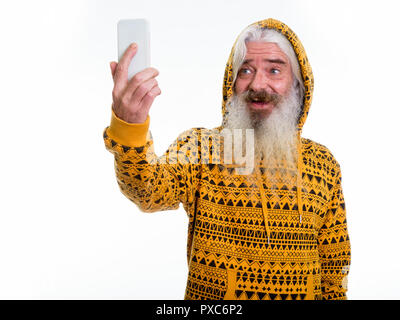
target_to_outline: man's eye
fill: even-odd
[[[251,72],[251,70],[246,68],[244,68],[240,70],[240,73],[245,74],[250,74]]]
[[[271,68],[271,73],[276,74],[277,74],[281,71],[278,69],[273,68],[272,70]]]

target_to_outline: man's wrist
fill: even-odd
[[[125,112],[118,110],[112,104],[112,111],[113,111],[115,116],[121,120],[127,123],[136,124],[144,123],[146,121],[148,114],[136,114],[133,116],[130,115]]]
[[[150,117],[148,115],[144,122],[140,123],[130,123],[118,117],[113,108],[112,107],[112,112],[111,121],[110,125],[108,129],[108,133],[111,139],[122,145],[134,147],[142,146],[146,143],[150,121]]]

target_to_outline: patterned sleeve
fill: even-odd
[[[187,157],[191,151],[188,143],[193,132],[192,130],[186,131],[180,135],[161,157],[157,157],[154,151],[151,135],[142,146],[127,146],[118,142],[111,138],[108,132],[109,126],[103,131],[103,136],[106,149],[114,155],[114,164],[117,181],[121,192],[144,212],[152,212],[166,210],[177,209],[182,201],[185,207],[190,204],[194,198],[194,191],[198,171],[198,167],[189,161]]]
[[[332,194],[324,222],[319,232],[318,239],[318,247],[321,266],[321,279],[322,299],[344,300],[347,299],[346,293],[347,291],[347,278],[349,271],[351,254],[349,237],[347,227],[346,213],[345,204],[341,182],[342,178],[339,163],[338,168],[335,181],[336,181],[332,188]]]

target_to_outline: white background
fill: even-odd
[[[187,274],[186,247],[187,217],[183,209],[145,215],[120,193],[114,174],[113,157],[104,147],[102,133],[110,121],[112,81],[108,64],[117,57],[116,24],[121,18],[147,18],[151,24],[151,64],[161,72],[158,78],[163,94],[156,99],[150,114],[156,152],[161,155],[178,134],[191,127],[215,127],[221,123],[222,82],[225,64],[232,45],[239,32],[250,23],[270,17],[283,21],[296,33],[304,45],[314,72],[315,84],[313,103],[302,135],[327,146],[341,164],[352,252],[348,297],[352,299],[399,299],[399,180],[399,48],[399,5],[397,1],[183,1],[2,1],[0,7],[1,173],[0,230],[0,299],[183,299]]]

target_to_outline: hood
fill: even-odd
[[[256,22],[250,25],[258,25],[264,28],[274,29],[284,35],[291,43],[298,60],[305,91],[301,110],[297,124],[297,151],[298,155],[297,166],[297,179],[295,188],[297,196],[297,205],[299,216],[299,223],[301,226],[303,211],[307,209],[303,206],[302,191],[303,193],[302,180],[303,171],[301,131],[308,115],[311,104],[314,84],[314,80],[311,67],[303,47],[296,35],[286,24],[274,19],[270,18]],[[233,76],[232,71],[233,55],[233,51],[238,40],[238,35],[231,50],[229,58],[226,65],[224,77],[223,88],[222,114],[224,123],[226,111],[226,102],[233,93]],[[262,174],[261,170],[256,169],[257,183],[260,193],[263,214],[264,216],[266,232],[268,237],[268,244],[270,237],[270,228],[268,219],[269,211],[266,197],[262,181]]]
[[[302,110],[299,116],[298,123],[298,130],[300,134],[306,119],[311,105],[314,83],[313,73],[304,49],[300,41],[292,30],[286,24],[274,19],[270,18],[256,22],[250,25],[258,25],[264,28],[274,29],[284,35],[292,45],[298,60],[305,89]],[[222,111],[223,119],[225,118],[226,108],[226,102],[233,93],[233,77],[232,73],[233,51],[239,36],[238,35],[231,50],[229,58],[226,65],[223,84],[223,92]]]

